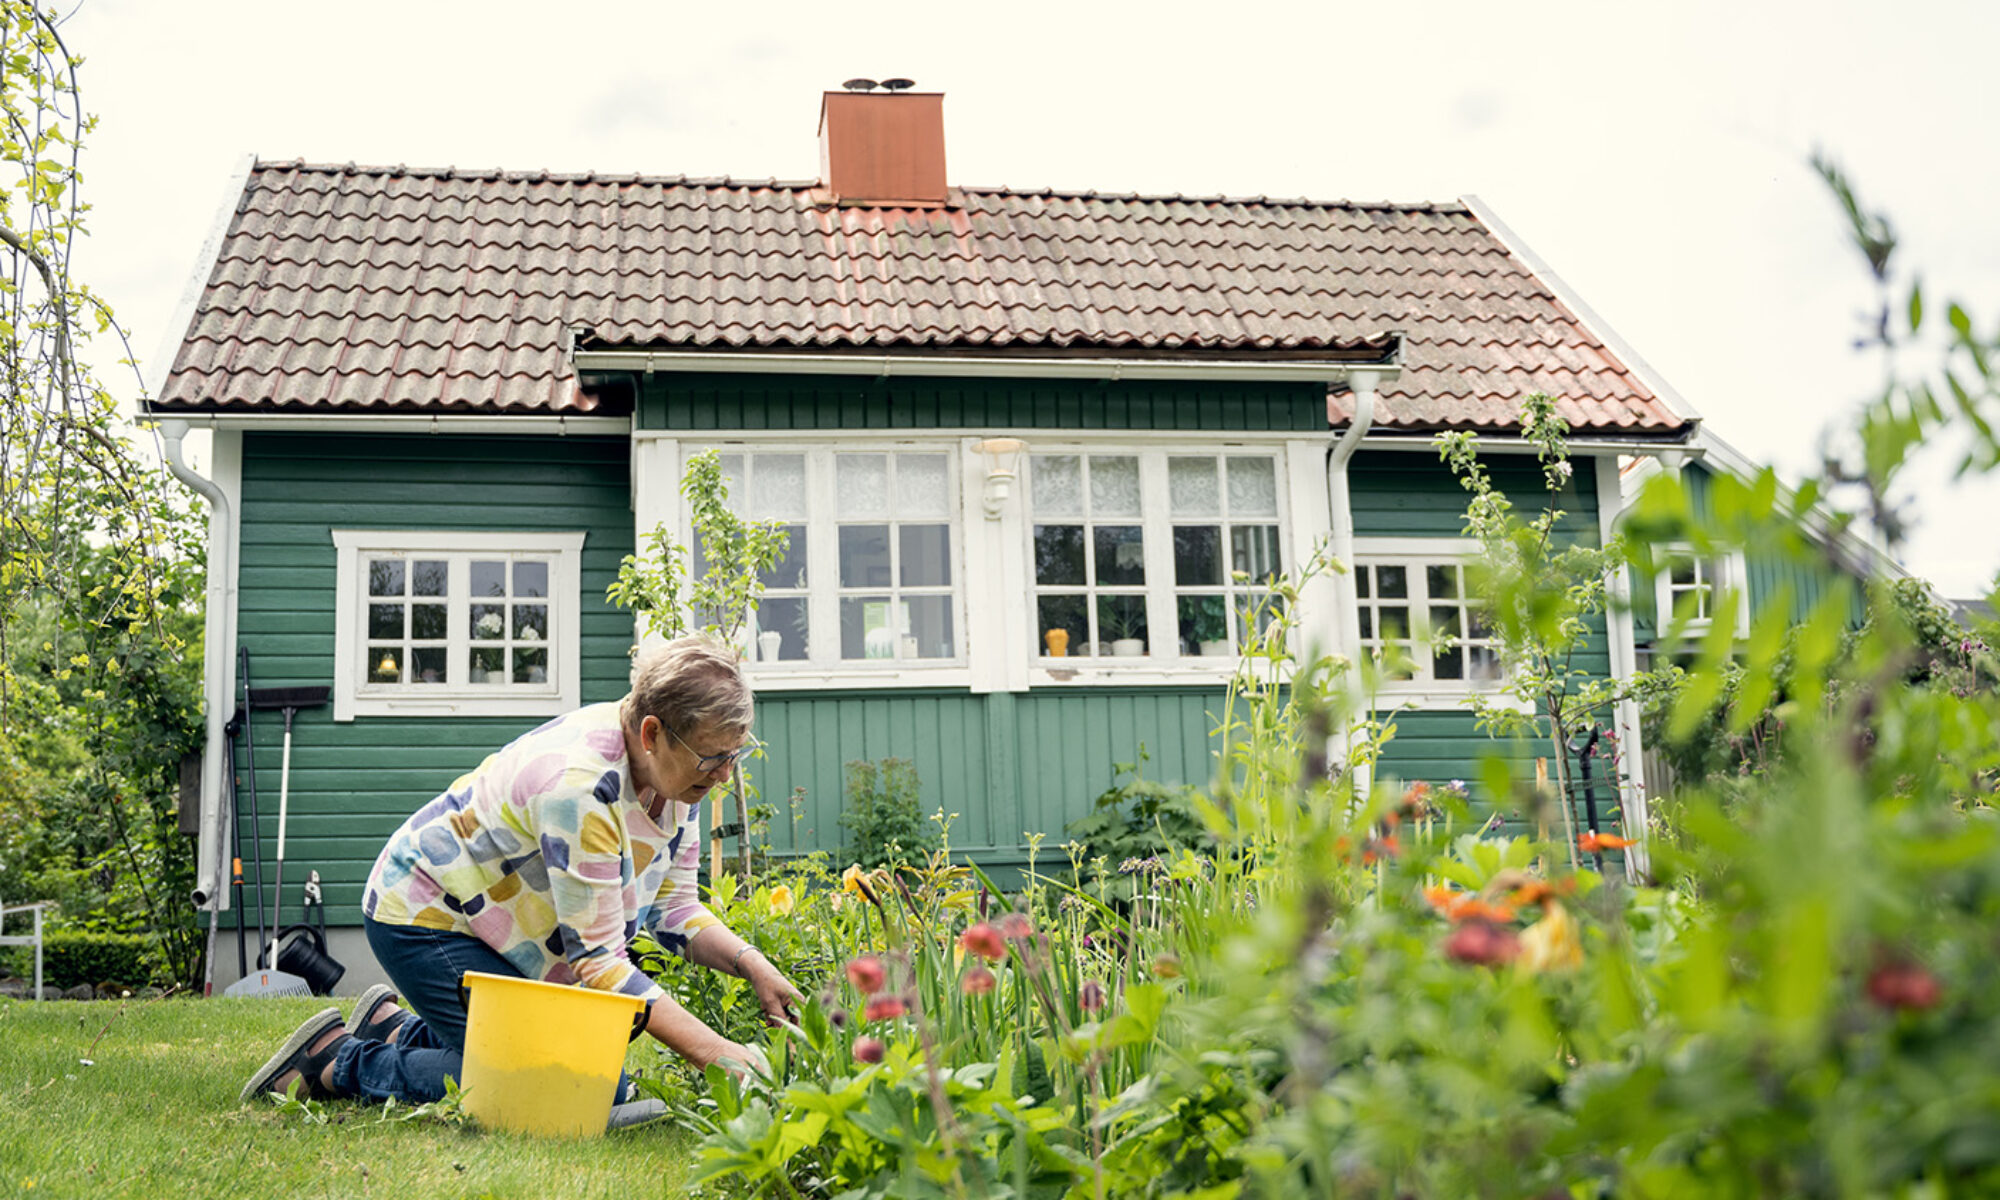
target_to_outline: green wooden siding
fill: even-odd
[[[582,531],[582,698],[586,703],[618,698],[626,691],[633,619],[601,599],[632,542],[627,442],[624,438],[250,433],[243,435],[239,638],[250,651],[252,683],[258,687],[330,685],[334,674],[335,528]],[[300,712],[294,723],[285,907],[288,919],[299,919],[299,887],[310,868],[322,872],[330,922],[356,923],[362,882],[386,838],[406,816],[503,743],[541,722],[542,718],[363,717],[335,724],[330,705]],[[251,715],[268,892],[275,849],[283,730],[282,713],[259,711]],[[248,792],[243,793],[239,826],[247,876],[250,870]]]
[[[1083,380],[1005,380],[807,376],[762,376],[659,373],[640,377],[637,409],[640,428],[651,430],[870,430],[915,429],[996,430],[1019,429],[1253,431],[1327,429],[1325,390],[1322,384]]]
[[[1362,450],[1349,463],[1349,485],[1356,537],[1465,538],[1463,517],[1470,495],[1433,451]],[[1482,458],[1495,486],[1515,502],[1519,516],[1530,518],[1547,506],[1547,492],[1541,468],[1532,455],[1493,453]],[[1561,494],[1558,506],[1565,515],[1559,528],[1569,536],[1595,545],[1598,540],[1598,501],[1594,486],[1578,486],[1578,479],[1589,485],[1595,474],[1590,459],[1578,458],[1576,475]]]
[[[952,833],[953,846],[984,864],[1023,862],[1026,832],[1048,833],[1047,853],[1053,855],[1067,823],[1090,811],[1094,799],[1114,781],[1113,763],[1137,761],[1142,743],[1151,757],[1144,769],[1150,779],[1207,785],[1215,775],[1210,738],[1225,697],[1221,688],[1121,689],[978,695],[951,691],[768,693],[758,698],[758,736],[767,743],[767,758],[753,769],[764,801],[776,807],[770,838],[774,851],[787,854],[840,848],[845,763],[895,757],[911,760],[920,776],[922,810],[959,814]],[[806,788],[799,821],[792,821],[790,798],[794,787]]]

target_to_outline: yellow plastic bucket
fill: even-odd
[[[470,994],[461,1084],[466,1111],[485,1127],[546,1136],[592,1137],[604,1134],[636,1012],[645,1006],[639,997],[468,971],[463,977]]]

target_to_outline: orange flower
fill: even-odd
[[[1586,832],[1578,836],[1579,851],[1588,854],[1597,854],[1607,850],[1624,849],[1636,844],[1634,840],[1615,835],[1592,832]]]
[[[1395,858],[1399,852],[1399,844],[1394,834],[1375,839],[1371,839],[1363,846],[1362,861],[1365,865],[1374,863],[1380,858]]]
[[[1521,907],[1542,902],[1553,895],[1553,889],[1545,880],[1533,879],[1514,889],[1508,897],[1508,902],[1515,906]]]
[[[1423,888],[1422,895],[1426,902],[1439,912],[1449,915],[1464,895],[1448,885],[1441,884]]]
[[[1504,925],[1513,922],[1516,916],[1515,909],[1505,904],[1491,903],[1477,897],[1467,896],[1448,910],[1447,915],[1453,922],[1478,921]]]

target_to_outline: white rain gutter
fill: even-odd
[[[1349,377],[1355,409],[1347,429],[1337,437],[1328,456],[1327,469],[1329,507],[1331,516],[1330,550],[1347,571],[1337,576],[1336,616],[1338,643],[1358,657],[1360,642],[1358,604],[1353,573],[1355,535],[1347,466],[1370,430],[1375,416],[1378,383],[1383,371],[1356,371]]]
[[[623,416],[516,415],[411,413],[338,415],[325,413],[261,412],[253,413],[183,413],[174,415],[194,428],[288,432],[490,434],[623,435],[631,431],[631,420]]]
[[[1223,380],[1279,382],[1343,382],[1356,371],[1382,371],[1400,355],[1400,338],[1387,361],[1372,363],[1324,359],[1271,361],[1156,358],[1141,359],[935,355],[910,355],[611,350],[575,351],[572,361],[576,371],[812,374],[876,377],[1049,378],[1131,380]]]
[[[225,909],[227,892],[224,864],[229,849],[222,829],[223,805],[231,763],[225,727],[233,710],[231,698],[232,682],[227,649],[232,643],[231,629],[235,602],[235,573],[230,554],[235,543],[235,514],[223,489],[187,466],[182,443],[188,429],[187,421],[168,418],[159,423],[167,466],[173,475],[209,501],[211,516],[205,604],[204,646],[209,668],[204,671],[205,745],[202,767],[197,876],[193,897],[197,908]],[[224,658],[218,670],[215,657],[219,649]]]

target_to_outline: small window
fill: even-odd
[[[1746,577],[1741,552],[1726,552],[1710,556],[1699,555],[1691,547],[1677,546],[1660,550],[1655,586],[1658,625],[1663,635],[1678,623],[1683,631],[1696,637],[1707,631],[1718,617],[1726,616],[1739,636],[1748,630],[1748,596],[1743,584]]]
[[[332,536],[338,553],[335,654],[335,719],[348,721],[357,715],[556,715],[579,704],[578,561],[584,534],[513,534],[335,530]]]
[[[1394,560],[1364,559],[1354,567],[1361,645],[1384,664],[1386,678],[1393,683],[1471,688],[1496,683],[1502,676],[1498,652],[1480,600],[1469,592],[1464,562],[1456,557],[1426,556]]]

